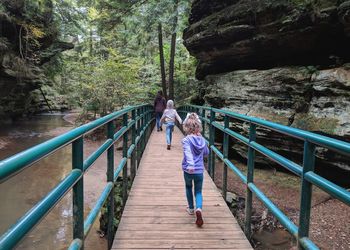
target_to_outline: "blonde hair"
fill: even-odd
[[[200,120],[197,114],[195,113],[191,113],[189,114],[188,114],[183,124],[183,128],[184,132],[188,135],[189,134],[197,134],[202,132],[202,125]]]
[[[173,100],[168,100],[167,103],[167,109],[173,109],[174,108],[174,104]]]

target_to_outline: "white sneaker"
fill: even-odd
[[[189,215],[194,215],[194,209],[189,209],[191,208],[187,207],[186,210],[187,211]]]

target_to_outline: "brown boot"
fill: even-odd
[[[167,145],[167,150],[170,150],[171,146],[172,145]]]

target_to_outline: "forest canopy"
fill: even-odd
[[[163,47],[166,75],[169,74],[170,51],[171,47],[170,39],[173,32],[178,33],[176,40],[175,61],[174,68],[175,73],[176,99],[180,101],[189,96],[191,81],[193,86],[194,78],[195,61],[189,55],[182,42],[182,31],[187,23],[189,7],[189,1],[179,1],[174,11],[174,1],[143,1],[108,0],[100,1],[67,0],[55,2],[56,17],[60,25],[62,39],[74,43],[74,49],[63,54],[59,59],[61,74],[56,75],[55,81],[59,92],[69,97],[69,104],[74,105],[80,105],[86,110],[92,110],[103,115],[122,106],[143,102],[149,102],[161,87],[161,80],[158,35],[158,24],[162,23],[164,42]],[[177,24],[172,23],[176,14],[178,18]]]
[[[194,91],[195,82],[194,73],[196,62],[189,54],[183,45],[182,36],[182,31],[187,25],[190,2],[185,0],[166,0],[162,1],[150,0],[19,0],[14,1],[2,0],[0,7],[0,12],[16,24],[20,43],[12,48],[18,53],[17,57],[25,64],[39,68],[36,72],[40,72],[40,83],[38,87],[48,100],[50,106],[57,109],[61,107],[72,108],[80,108],[85,112],[91,112],[102,115],[124,106],[142,102],[150,102],[158,90],[163,89],[169,96],[179,102],[186,100]],[[65,45],[65,49],[59,49],[53,45],[45,49],[45,43],[58,40],[54,44]],[[7,44],[5,35],[2,44]],[[47,59],[41,60],[45,55]],[[163,70],[161,75],[161,65]]]

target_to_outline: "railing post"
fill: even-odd
[[[82,174],[80,180],[74,185],[73,190],[73,239],[79,239],[82,241],[82,245],[81,249],[84,249],[84,190],[83,188],[84,184],[83,180],[84,175]],[[83,172],[83,138],[82,136],[72,142],[72,168],[81,170]]]
[[[222,193],[223,197],[225,200],[226,202],[227,194],[227,166],[224,162],[223,167],[223,178]],[[229,144],[229,135],[225,132],[224,131],[223,149],[223,153],[224,159],[226,159],[228,158]],[[226,114],[224,118],[224,123],[225,129],[228,128],[229,128],[229,118]]]
[[[127,198],[128,180],[128,165],[126,160],[126,163],[123,169],[123,174],[122,172],[123,178],[123,191],[122,189],[123,205],[127,204],[126,203]],[[128,131],[126,131],[123,136],[123,157],[127,158],[128,142]],[[123,126],[127,126],[128,124],[128,115],[127,113],[123,115]]]
[[[114,235],[114,222],[113,224],[114,218],[114,184],[109,195],[109,199],[107,207],[108,211],[108,223],[107,227],[108,246],[108,250],[112,247]],[[108,148],[107,155],[107,182],[114,182],[114,145],[113,143],[109,149]],[[112,139],[113,139],[115,127],[113,121],[112,121],[107,124],[107,138]]]
[[[252,204],[252,193],[248,186],[249,183],[253,183],[254,171],[255,150],[249,146],[248,150],[247,179],[246,197],[245,204],[245,233],[248,239],[250,239],[251,235],[251,224]],[[252,123],[250,124],[249,137],[249,142],[251,142],[255,141],[256,137],[256,125]]]
[[[150,127],[146,125],[148,125],[148,123],[150,120],[151,115],[149,107],[146,107],[147,117],[145,125],[147,126],[147,128],[147,132],[145,140],[145,145],[147,145],[148,140],[150,133]]]
[[[301,245],[299,240],[304,237],[308,237],[309,233],[310,212],[311,208],[312,192],[312,184],[305,179],[304,176],[308,171],[314,171],[315,157],[315,145],[307,141],[306,140],[304,144],[303,165],[302,179],[301,194],[300,213],[299,218],[298,241],[298,249],[304,249]]]
[[[202,131],[204,138],[205,136],[205,122],[206,121],[202,120],[202,125],[203,133]],[[206,116],[206,111],[203,107],[202,109],[202,113],[201,114],[202,118],[204,118],[205,120]]]
[[[145,125],[144,123],[145,129],[145,134],[144,149],[145,149],[147,143],[148,133],[148,129],[147,125],[149,118],[149,116],[148,107],[145,107]]]
[[[149,112],[149,119],[148,123],[149,122],[153,119],[154,115],[154,112],[152,112],[152,108],[150,107],[148,108]],[[149,128],[149,133],[147,141],[148,144],[148,141],[151,135],[152,131],[152,126],[151,124],[153,123],[151,123],[148,128]]]
[[[214,145],[215,139],[215,129],[213,125],[212,124],[215,120],[215,113],[211,108],[210,111],[210,119],[209,138],[209,146],[210,150],[209,159],[209,168],[208,166],[210,176],[214,181],[215,173],[215,154],[213,150],[211,148],[212,145]]]
[[[145,108],[144,105],[141,109],[141,113],[142,117],[141,122],[141,129],[144,133],[142,134],[141,143],[141,155],[143,154],[145,141],[145,135],[146,131],[144,130],[145,122]]]
[[[138,117],[137,126],[137,136],[141,136],[140,135],[141,129],[141,122],[140,117],[141,113],[141,109],[140,106],[137,110],[137,119]],[[138,143],[137,146],[137,167],[138,167],[140,162],[141,148],[141,138],[139,137]]]
[[[131,165],[131,177],[132,181],[134,180],[136,173],[136,154],[137,150],[136,143],[136,123],[135,121],[136,117],[136,113],[134,108],[132,111],[132,120],[134,121],[134,125],[132,127],[132,143],[135,147],[133,152],[132,152],[130,161]]]
[[[147,125],[149,118],[148,107],[145,107],[145,125],[144,123],[145,130],[144,145],[144,150],[147,144],[149,130],[149,126],[148,128]]]

